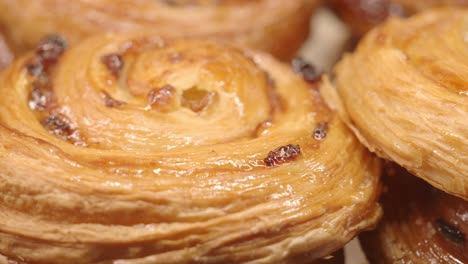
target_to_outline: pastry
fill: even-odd
[[[35,50],[16,60],[0,77],[0,215],[0,254],[9,259],[34,263],[197,263],[309,263],[341,248],[362,230],[373,227],[382,213],[378,203],[380,162],[363,147],[336,114],[324,104],[317,89],[318,77],[306,62],[294,60],[294,70],[266,54],[223,43],[197,39],[166,39],[150,34],[129,33],[94,36],[70,48],[63,37],[53,35],[43,39]]]
[[[361,36],[376,25],[382,22],[389,16],[406,16],[432,8],[436,7],[463,6],[468,7],[468,0],[328,0],[329,4],[337,13],[350,27],[353,32],[356,36]]]
[[[266,0],[197,0],[193,1],[183,0],[142,0],[138,1],[118,0],[77,0],[73,1],[63,0],[0,0],[0,9],[9,11],[0,13],[0,23],[6,28],[6,35],[14,45],[16,53],[22,52],[35,46],[44,35],[59,33],[66,37],[72,44],[93,33],[103,33],[111,31],[130,31],[149,30],[168,36],[208,36],[229,39],[259,49],[269,52],[282,59],[290,59],[300,47],[309,34],[309,18],[318,0],[292,0],[288,1]]]
[[[321,88],[323,96],[332,108],[336,109],[362,142],[373,152],[386,159],[394,161],[439,189],[460,197],[466,200],[468,196],[468,73],[466,37],[466,30],[468,26],[468,10],[441,9],[425,12],[407,19],[393,19],[371,31],[359,44],[355,52],[344,57],[335,68],[335,75],[333,81],[325,80]]]
[[[387,175],[384,179],[388,188],[383,195],[384,216],[377,229],[360,235],[361,244],[371,263],[380,264],[403,263],[468,263],[468,251],[466,239],[468,232],[468,202],[464,200],[435,189],[423,181],[410,175],[401,167],[389,165],[387,169]]]

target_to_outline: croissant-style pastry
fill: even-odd
[[[321,90],[331,107],[337,109],[361,141],[373,152],[386,159],[392,160],[438,188],[468,200],[468,75],[466,34],[468,11],[444,9],[431,11],[406,19],[393,19],[372,31],[362,40],[353,54],[345,56],[336,66],[334,84],[326,80]]]
[[[413,14],[432,8],[438,7],[463,6],[468,7],[468,0],[328,0],[329,5],[334,9],[342,20],[349,25],[354,35],[359,37],[363,35],[376,25],[382,22],[389,16],[405,16]]]
[[[0,253],[8,258],[35,263],[177,263],[309,263],[339,249],[362,230],[373,227],[382,212],[378,204],[380,164],[354,137],[345,125],[322,101],[308,65],[300,60],[293,61],[297,73],[268,55],[221,43],[192,39],[169,39],[132,33],[120,35],[108,34],[92,37],[69,49],[64,38],[50,35],[32,52],[14,62],[0,77],[0,206]]]
[[[13,58],[13,56],[10,48],[6,42],[2,32],[0,30],[0,71],[2,70],[10,64]]]
[[[290,59],[296,52],[308,36],[311,13],[317,4],[318,0],[291,0],[287,1],[267,0],[143,0],[136,1],[122,0],[77,0],[73,1],[65,0],[0,0],[0,9],[9,11],[0,13],[0,23],[6,28],[6,34],[17,54],[35,46],[42,37],[47,34],[58,33],[68,38],[69,42],[74,43],[93,33],[99,33],[111,31],[133,31],[142,30],[155,32],[161,35],[170,36],[208,36],[228,39],[243,44],[266,51],[282,59]]]
[[[384,217],[375,231],[361,233],[360,238],[361,244],[367,256],[371,262],[376,264],[407,263],[468,263],[468,251],[466,237],[468,233],[468,202],[464,200],[438,190],[417,178],[412,176],[400,167],[390,165],[387,169],[387,177],[384,177],[388,190],[384,192],[383,197]]]

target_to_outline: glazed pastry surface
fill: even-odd
[[[364,250],[371,263],[382,264],[389,263],[452,263],[456,264],[468,262],[468,253],[466,237],[468,233],[468,203],[462,199],[450,195],[434,188],[423,181],[411,175],[400,167],[390,164],[387,168],[387,174],[384,180],[386,185],[383,197],[384,216],[377,229],[371,232],[365,232],[360,235],[360,240]]]
[[[382,212],[378,204],[380,163],[359,142],[336,114],[323,103],[308,65],[298,59],[293,66],[298,73],[267,55],[227,44],[194,39],[170,40],[147,34],[107,34],[88,39],[68,50],[64,38],[49,35],[36,49],[15,61],[0,77],[0,224],[0,254],[14,260],[32,263],[207,263],[307,263],[326,256],[342,247],[359,232],[374,225]]]
[[[188,1],[141,0],[137,1],[123,0],[39,0],[35,1],[25,0],[0,0],[0,9],[9,11],[0,13],[0,22],[5,27],[6,35],[18,54],[35,46],[44,35],[57,33],[67,37],[70,43],[74,43],[94,33],[103,33],[111,31],[151,31],[161,35],[170,36],[197,36],[221,38],[247,45],[254,48],[263,50],[273,54],[280,59],[290,59],[296,52],[308,36],[310,16],[318,1],[314,0],[292,0],[288,1],[266,0],[252,0]]]
[[[462,10],[442,9],[428,12],[406,19],[394,19],[370,32],[361,42],[354,53],[348,55],[336,66],[334,83],[326,82],[322,89],[329,104],[338,110],[361,141],[373,152],[386,159],[394,161],[438,188],[464,199],[468,199],[468,68],[467,59],[468,55],[466,33],[468,26],[468,11]]]

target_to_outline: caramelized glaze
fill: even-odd
[[[65,51],[45,72],[53,103],[41,112],[28,106],[31,85],[36,81],[29,66],[37,54],[30,53],[20,58],[0,76],[0,207],[0,254],[13,260],[31,263],[290,263],[309,263],[327,256],[342,247],[362,230],[374,226],[381,213],[378,203],[380,162],[363,147],[335,114],[328,109],[317,92],[288,66],[263,53],[245,50],[230,44],[197,39],[167,39],[148,34],[108,34],[93,37]],[[124,65],[117,81],[101,58],[110,54],[122,54]],[[312,131],[323,119],[328,121],[327,137],[320,141],[315,140]],[[285,151],[273,154],[277,166],[268,166],[264,160],[273,149],[290,144]],[[272,91],[281,99],[281,111],[272,111],[276,102],[271,95]],[[263,133],[256,134],[258,127],[269,119],[269,125]],[[126,105],[115,105],[115,99]]]

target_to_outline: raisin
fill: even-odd
[[[267,158],[264,159],[265,164],[269,167],[278,165],[288,161],[293,160],[301,153],[301,150],[299,145],[295,145],[289,144],[288,145],[279,147],[269,152]]]
[[[48,35],[41,40],[39,44],[36,48],[36,54],[39,60],[47,66],[49,64],[55,63],[58,59],[64,52],[67,47],[67,43],[65,39],[59,35]]]
[[[123,59],[121,55],[115,54],[111,54],[101,57],[101,61],[114,76],[114,77],[119,78],[120,75],[124,65]]]
[[[122,101],[117,100],[111,97],[106,91],[102,91],[101,94],[101,96],[104,100],[106,106],[109,107],[117,107],[125,105],[126,103]]]
[[[65,140],[67,140],[72,137],[72,136],[75,131],[72,127],[71,128],[70,122],[66,117],[60,114],[52,114],[42,121],[42,125],[51,133]]]
[[[159,110],[164,111],[168,111],[172,109],[174,105],[174,97],[176,94],[176,90],[173,86],[169,85],[166,85],[161,88],[156,88],[151,90],[148,94],[147,101],[148,101],[148,105],[152,108],[156,108]]]
[[[32,86],[31,92],[28,99],[28,105],[31,110],[39,111],[41,112],[46,110],[47,104],[50,100],[50,95],[48,91],[41,88],[37,83],[33,83]]]
[[[303,79],[309,82],[315,82],[319,80],[321,75],[321,73],[311,64],[310,64],[303,59],[299,57],[297,57],[293,59],[291,63],[294,70],[296,72],[302,75]]]
[[[321,122],[320,124],[319,122],[313,132],[315,140],[324,140],[327,134],[328,130],[328,123],[326,122]]]
[[[30,63],[26,65],[26,69],[29,74],[33,77],[35,78],[42,74],[44,69],[42,63]]]

